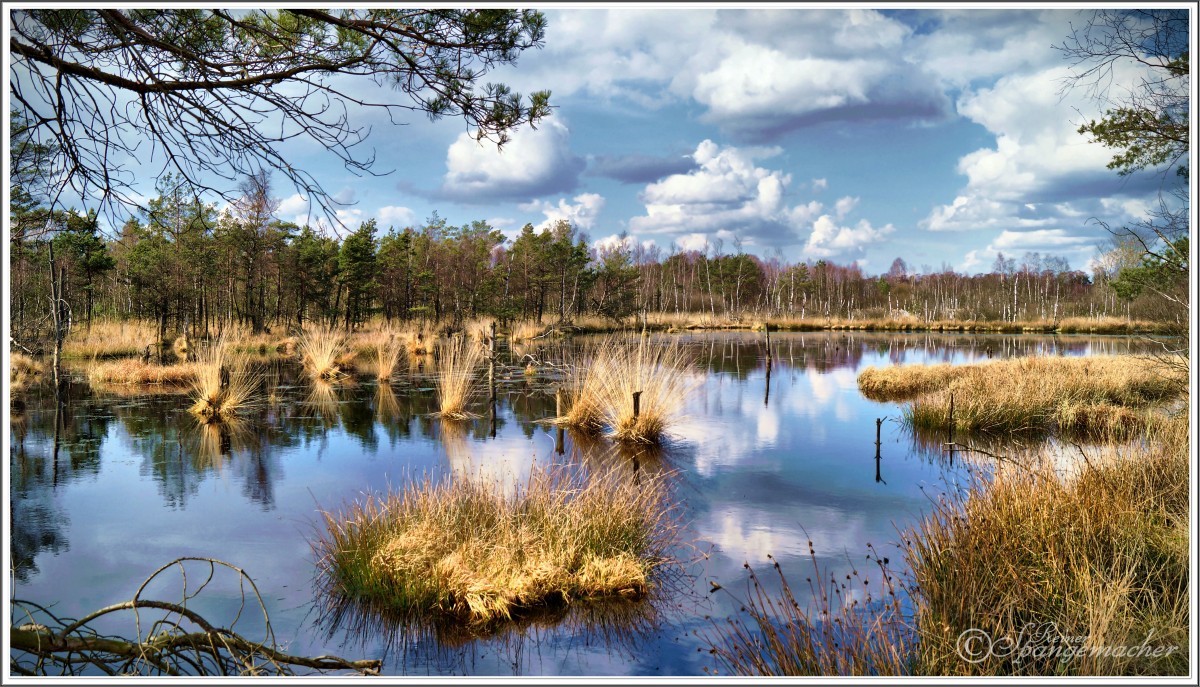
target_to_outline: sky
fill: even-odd
[[[454,226],[483,219],[513,237],[526,222],[539,226],[568,218],[598,246],[622,240],[656,245],[662,250],[746,251],[761,257],[860,264],[869,275],[884,272],[898,256],[914,270],[990,271],[998,251],[1015,258],[1031,251],[1065,257],[1075,269],[1086,269],[1110,236],[1100,223],[1118,227],[1145,216],[1174,178],[1151,172],[1122,177],[1105,167],[1113,153],[1076,131],[1102,109],[1081,89],[1063,90],[1072,65],[1055,48],[1091,11],[1078,7],[875,9],[866,4],[828,9],[771,5],[748,9],[708,6],[626,6],[543,8],[548,20],[544,46],[485,76],[525,93],[548,88],[555,111],[535,128],[518,130],[503,150],[475,141],[458,118],[431,121],[415,113],[401,126],[391,126],[380,112],[359,112],[355,124],[370,124],[378,170],[395,170],[381,177],[357,177],[315,146],[298,144],[289,154],[297,166],[310,170],[338,200],[353,204],[339,212],[349,227],[374,216],[382,228],[420,225],[435,211]],[[310,219],[308,200],[281,184],[279,217],[304,223]],[[1115,72],[1114,93],[1139,77],[1130,67]]]

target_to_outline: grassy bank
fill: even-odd
[[[369,496],[337,513],[324,513],[326,530],[315,546],[324,579],[333,594],[383,611],[440,615],[478,626],[506,620],[525,610],[595,598],[642,598],[650,591],[675,535],[674,509],[669,506],[667,477],[644,475],[637,484],[617,470],[580,476],[559,468],[534,468],[529,480],[509,497],[500,489],[466,480],[437,484],[425,481],[386,495]]]
[[[1188,438],[1185,418],[1162,425],[1135,448],[1111,448],[1066,480],[1045,468],[1000,471],[995,478],[938,501],[930,514],[906,535],[917,626],[920,630],[917,659],[923,674],[968,675],[1092,675],[1187,674],[1189,616]],[[967,630],[983,631],[993,639],[1018,638],[1027,626],[1050,633],[1042,644],[1083,637],[1081,656],[1025,656],[1023,661],[999,651],[976,662],[965,661],[956,650],[960,635]],[[1104,647],[1139,647],[1146,639],[1151,647],[1177,648],[1165,655],[1123,656],[1098,651]]]
[[[198,369],[196,363],[184,363],[169,365],[162,365],[133,358],[124,358],[115,360],[99,362],[86,366],[85,373],[89,383],[95,386],[104,385],[152,385],[185,386],[192,384],[197,378]]]
[[[817,584],[797,600],[784,579],[781,593],[767,593],[756,583],[741,615],[716,626],[712,651],[724,669],[741,674],[837,675],[1055,676],[1062,675],[1186,675],[1189,669],[1189,468],[1189,432],[1187,415],[1152,407],[1179,394],[1179,380],[1142,358],[1020,359],[951,368],[943,365],[866,370],[859,382],[877,398],[915,398],[910,413],[915,427],[925,415],[944,424],[947,414],[937,415],[950,389],[957,389],[955,419],[964,430],[984,424],[1014,430],[1043,422],[1053,435],[1074,432],[1063,407],[1095,409],[1106,418],[1081,421],[1105,442],[1079,452],[1077,463],[1065,471],[1050,448],[1026,450],[1018,461],[998,458],[996,470],[977,473],[932,501],[922,520],[901,533],[900,549],[908,569],[894,591],[906,593],[912,607],[902,610],[885,588],[881,604],[869,613],[848,613],[832,603],[817,570]],[[1121,434],[1105,424],[1119,412],[1146,413],[1133,430]],[[888,580],[887,558],[876,573]]]
[[[1155,407],[1178,396],[1187,383],[1179,371],[1138,356],[1092,356],[1077,358],[1053,357],[1025,357],[968,365],[909,366],[865,369],[858,378],[859,388],[869,398],[877,400],[910,400],[904,415],[916,430],[948,429],[952,400],[955,431],[1022,432],[1056,431],[1075,434],[1131,436],[1150,427],[1160,415]]]

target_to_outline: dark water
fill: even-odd
[[[151,571],[182,555],[214,557],[244,568],[263,596],[276,636],[292,653],[385,659],[385,675],[698,675],[716,666],[701,636],[740,605],[733,595],[709,593],[712,580],[741,595],[746,586],[745,562],[766,571],[771,553],[793,580],[811,574],[810,539],[819,565],[837,577],[863,561],[869,543],[884,556],[940,489],[961,476],[963,465],[908,435],[899,423],[899,405],[867,401],[856,390],[856,376],[866,366],[929,362],[961,362],[1021,355],[1086,355],[1130,352],[1139,342],[1118,337],[809,333],[773,333],[769,388],[760,333],[673,335],[694,353],[702,378],[666,451],[637,458],[645,468],[675,470],[675,491],[686,526],[679,546],[680,571],[650,602],[584,609],[521,623],[482,640],[394,624],[349,613],[338,616],[317,599],[312,541],[319,528],[319,510],[336,510],[368,491],[382,491],[420,477],[508,482],[527,475],[534,461],[613,459],[606,444],[566,435],[558,458],[555,431],[535,421],[554,415],[552,367],[528,377],[517,363],[501,369],[495,423],[481,403],[479,420],[449,428],[433,418],[433,384],[419,372],[401,373],[388,390],[366,380],[317,394],[292,367],[272,365],[266,379],[272,396],[241,430],[225,433],[199,427],[186,411],[186,395],[118,396],[75,382],[62,413],[46,395],[31,391],[12,412],[10,447],[11,544],[16,597],[52,605],[59,616],[73,617],[130,597]],[[217,590],[202,609],[217,620],[236,611],[237,596]],[[875,462],[875,418],[883,418],[881,461]],[[554,359],[563,343],[528,352],[541,359]],[[262,626],[249,613],[238,628]]]

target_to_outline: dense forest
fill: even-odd
[[[15,204],[11,245],[11,306],[13,334],[17,342],[37,340],[47,326],[51,283],[49,261],[53,254],[68,318],[78,327],[99,318],[155,320],[164,336],[178,332],[207,336],[234,324],[252,329],[295,328],[311,323],[352,329],[371,318],[456,322],[486,315],[502,320],[571,321],[582,316],[601,316],[615,322],[648,313],[696,313],[718,318],[919,318],[923,321],[1013,321],[1056,322],[1067,317],[1114,317],[1160,320],[1176,318],[1150,290],[1132,282],[1139,268],[1120,259],[1121,246],[1114,245],[1108,269],[1072,270],[1064,259],[1032,253],[1017,257],[996,256],[991,273],[968,276],[949,269],[913,271],[898,257],[885,274],[868,275],[856,264],[765,259],[740,251],[726,252],[719,243],[705,251],[666,251],[628,241],[598,246],[566,220],[540,229],[527,224],[513,241],[483,221],[453,227],[435,213],[419,226],[381,228],[374,219],[336,234],[278,220],[267,175],[246,179],[240,198],[220,211],[174,177],[160,179],[157,195],[138,216],[127,220],[115,237],[105,236],[96,213],[50,212],[33,203]]]

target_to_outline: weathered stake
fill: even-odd
[[[882,456],[880,454],[881,442],[881,427],[883,419],[878,417],[876,420],[876,453],[875,458],[878,459]]]
[[[632,393],[633,403],[633,417],[636,418],[640,415],[640,397],[643,392],[641,391],[636,391]]]
[[[951,446],[951,450],[953,450],[954,438],[954,429],[955,425],[954,416],[954,398],[953,394],[950,394],[949,405],[949,417],[948,438],[948,442]]]

